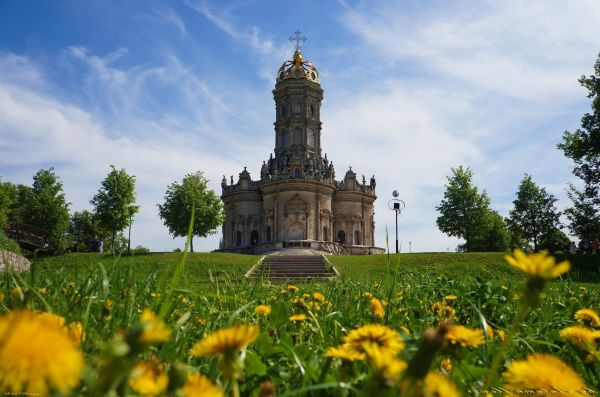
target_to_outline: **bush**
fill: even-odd
[[[131,250],[131,253],[134,254],[143,254],[150,253],[150,249],[142,246],[140,245],[137,246]]]
[[[14,241],[5,236],[4,232],[0,228],[0,250],[6,250],[15,253],[20,254],[22,253],[20,248],[18,244]]]

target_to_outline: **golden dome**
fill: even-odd
[[[296,49],[293,59],[285,61],[279,69],[277,74],[276,83],[289,79],[304,79],[318,83],[320,82],[318,72],[312,62],[304,60],[300,49]]]

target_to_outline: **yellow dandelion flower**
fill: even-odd
[[[579,322],[584,325],[588,325],[594,327],[600,327],[600,316],[592,309],[585,308],[579,310],[575,313],[574,318]]]
[[[295,292],[299,291],[299,288],[297,286],[293,285],[288,285],[287,288],[288,291],[291,292]]]
[[[451,325],[448,328],[448,332],[444,336],[444,340],[448,343],[453,346],[472,347],[476,347],[484,344],[484,340],[483,331],[480,329],[470,329],[466,327],[459,325]]]
[[[373,369],[380,373],[385,377],[395,382],[399,381],[403,371],[408,367],[408,363],[398,358],[396,353],[393,353],[386,349],[381,349],[378,344],[371,342],[364,342],[363,347],[367,360]]]
[[[21,297],[25,294],[26,290],[25,290],[20,287],[16,287],[11,290],[11,298],[14,300],[21,300]]]
[[[437,316],[444,317],[453,317],[455,313],[454,309],[450,306],[446,305],[444,301],[439,301],[432,304],[431,309]]]
[[[506,334],[504,330],[499,330],[497,331],[498,337],[503,343],[506,339]]]
[[[322,293],[318,292],[316,292],[313,294],[313,298],[317,301],[321,302],[325,302],[326,298],[325,297]]]
[[[595,344],[595,340],[600,338],[600,333],[596,331],[584,327],[578,326],[570,326],[572,327],[567,327],[560,331],[560,335],[566,340],[576,346],[584,350],[588,351],[593,349]]]
[[[62,327],[49,317],[28,311],[19,311],[0,317],[0,334],[2,338],[0,345],[0,393],[20,393],[47,395],[50,388],[56,389],[65,395],[78,384],[84,361],[82,353],[69,337]]]
[[[292,304],[293,304],[298,307],[302,307],[304,304],[304,300],[301,298],[294,298],[291,300]]]
[[[454,295],[448,295],[443,298],[447,301],[452,301],[458,299],[458,296]]]
[[[411,334],[411,333],[408,327],[406,326],[401,326],[400,328],[402,332],[403,332],[408,336],[412,335]]]
[[[210,379],[200,374],[194,374],[189,376],[185,384],[182,389],[183,397],[223,397],[224,395],[223,391],[218,387],[213,384]]]
[[[131,373],[128,383],[132,390],[143,396],[155,396],[163,394],[166,390],[168,385],[168,375],[164,372],[162,364],[152,363],[143,363],[138,363]]]
[[[543,251],[526,255],[518,248],[513,251],[513,256],[505,256],[504,259],[509,265],[523,272],[531,277],[544,279],[545,280],[552,280],[567,272],[570,268],[570,264],[567,260],[556,264],[554,257],[548,255],[548,251]]]
[[[549,390],[549,396],[553,389],[563,390],[562,396],[580,396],[586,386],[584,382],[576,372],[561,360],[554,356],[546,354],[534,354],[529,356],[524,360],[513,361],[502,375],[505,383],[503,387],[507,390],[522,393],[531,392],[536,393],[542,389]]]
[[[50,322],[59,327],[64,327],[65,325],[65,318],[61,316],[54,313],[47,312],[44,312],[37,314],[41,317],[45,319],[49,322]]]
[[[371,293],[367,291],[368,292],[364,292],[363,294],[363,298],[364,297],[368,299],[371,299],[373,297],[372,293]]]
[[[445,376],[440,373],[436,372],[429,372],[425,378],[424,387],[426,391],[425,395],[440,397],[459,397],[462,396],[452,381]]]
[[[443,359],[441,363],[441,368],[445,371],[449,373],[452,371],[452,363],[450,358],[448,357],[447,357]]]
[[[140,317],[140,321],[143,325],[144,329],[138,340],[142,343],[149,344],[166,342],[170,339],[172,332],[165,324],[163,321],[158,318],[154,312],[145,308]]]
[[[74,342],[78,345],[83,341],[84,341],[86,336],[82,326],[81,322],[73,322],[67,327],[68,333],[68,334]]]
[[[356,361],[365,361],[365,353],[360,353],[350,349],[347,345],[343,344],[336,347],[330,347],[325,354],[326,357],[336,358],[351,362]]]
[[[307,316],[304,314],[298,314],[294,315],[293,314],[290,318],[289,316],[289,321],[296,322],[301,322],[306,320]]]
[[[364,343],[372,343],[378,346],[380,349],[388,351],[395,354],[402,350],[405,346],[399,333],[392,329],[380,324],[368,324],[356,329],[352,330],[344,337],[344,341],[350,349],[360,353],[364,353]]]
[[[244,349],[256,339],[260,332],[260,328],[256,325],[237,325],[229,328],[220,329],[210,334],[200,341],[195,344],[191,349],[190,354],[197,357],[208,355],[228,355]]]
[[[486,335],[487,339],[492,339],[494,336],[494,330],[490,324],[486,324],[486,326],[484,329],[485,337]]]
[[[376,298],[371,298],[370,302],[371,304],[371,309],[374,316],[378,318],[383,318],[385,314],[385,311],[383,306],[380,300]]]
[[[267,316],[270,314],[271,310],[270,306],[264,305],[257,305],[255,309],[255,313],[258,315]]]

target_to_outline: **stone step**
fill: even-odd
[[[274,281],[281,281],[292,280],[296,281],[309,280],[328,280],[333,278],[337,275],[326,265],[326,261],[322,255],[282,255],[280,256],[270,256],[266,257],[261,265],[256,271],[252,277],[255,278],[268,278]]]

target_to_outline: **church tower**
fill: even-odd
[[[312,63],[304,61],[301,51],[297,47],[292,61],[286,61],[280,68],[277,73],[275,89],[273,91],[276,112],[275,123],[275,158],[268,170],[272,173],[289,173],[290,176],[299,177],[309,174],[318,174],[322,173],[320,108],[323,97],[323,90],[320,85],[318,71]]]
[[[322,152],[321,143],[322,124],[320,118],[323,95],[318,71],[313,63],[305,60],[300,49],[300,33],[296,32],[295,38],[296,46],[292,59],[285,61],[277,71],[273,93],[275,104],[275,119],[274,126],[275,138],[274,153],[262,164],[259,180],[253,180],[245,166],[236,184],[231,176],[231,184],[223,175],[222,194],[226,218],[223,227],[223,238],[222,249],[228,251],[255,253],[290,247],[306,247],[334,253],[370,253],[381,252],[380,248],[374,247],[374,224],[375,178],[371,177],[368,185],[364,174],[361,182],[350,166],[342,181],[336,181],[334,166]]]

